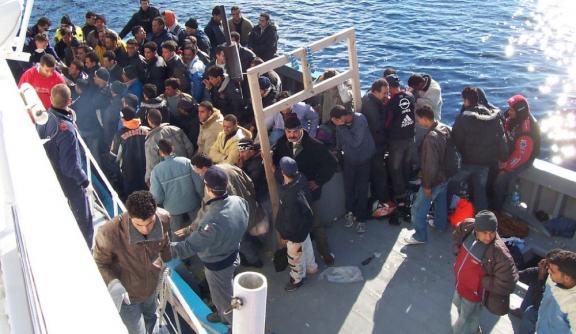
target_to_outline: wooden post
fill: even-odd
[[[259,72],[248,72],[248,80],[250,92],[252,99],[252,103],[261,149],[261,154],[263,159],[271,204],[273,214],[272,221],[275,218],[279,207],[279,197],[275,178],[270,145],[268,134],[268,130],[265,121],[263,110],[262,100],[260,96],[260,90],[258,80]],[[271,229],[274,229],[274,223],[271,224]]]
[[[355,42],[354,27],[341,31],[311,44],[306,48],[299,48],[285,55],[281,55],[257,66],[248,69],[247,74],[252,103],[265,170],[274,219],[278,211],[279,201],[278,191],[275,179],[267,127],[265,121],[266,117],[296,103],[301,102],[315,95],[337,86],[347,80],[352,81],[354,107],[357,113],[361,110],[361,94]],[[299,58],[302,64],[304,90],[297,93],[264,109],[259,88],[258,79],[261,74],[290,63],[290,59],[288,55]],[[308,50],[313,53],[346,40],[348,45],[349,69],[327,80],[317,83],[313,83],[309,65],[306,58]],[[275,229],[273,221],[270,229]]]
[[[353,30],[347,40],[348,49],[349,67],[352,72],[352,90],[354,109],[355,112],[361,112],[361,89],[359,75],[359,69],[358,64],[355,37],[355,33]]]

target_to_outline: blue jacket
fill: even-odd
[[[538,313],[538,319],[536,327],[536,332],[540,334],[568,334],[576,332],[576,286],[569,289],[562,288],[552,281],[550,276],[547,281],[545,290]]]
[[[200,206],[204,195],[204,183],[201,177],[197,173],[192,170],[192,166],[190,160],[186,158],[172,155],[162,158],[162,161],[153,168],[150,181],[150,191],[158,204],[163,206],[171,215],[178,215],[186,213],[195,213]]]
[[[373,156],[375,149],[375,145],[368,124],[366,117],[362,114],[358,113],[354,113],[352,123],[349,125],[336,126],[336,131],[338,143],[341,147],[344,154],[344,161],[348,162],[355,165],[368,161]]]
[[[207,269],[215,271],[224,269],[233,264],[238,255],[241,240],[247,228],[248,222],[248,209],[246,201],[240,197],[224,195],[210,200],[206,203],[207,211],[201,222],[199,224],[198,229],[188,236],[184,241],[177,243],[171,243],[171,249],[172,255],[181,258],[188,258],[196,253]]]
[[[81,186],[86,187],[89,183],[88,177],[83,170],[80,155],[80,149],[78,141],[78,135],[72,120],[71,114],[66,110],[51,108],[49,110],[49,118],[46,124],[37,126],[37,130],[41,139],[49,139],[44,145],[48,157],[61,184],[65,192],[70,188]]]

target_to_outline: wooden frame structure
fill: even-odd
[[[301,102],[347,81],[351,80],[354,110],[359,111],[361,107],[361,98],[359,74],[356,48],[355,29],[352,27],[315,42],[306,47],[301,47],[285,55],[279,56],[255,67],[248,69],[247,74],[255,118],[265,169],[269,192],[274,216],[276,215],[279,205],[279,199],[275,179],[267,127],[265,123],[265,116],[271,115],[295,104]],[[293,95],[266,108],[263,107],[258,81],[259,76],[269,71],[290,63],[291,56],[297,58],[301,63],[301,68],[303,76],[304,89]],[[324,81],[317,83],[313,83],[311,70],[307,60],[308,52],[314,53],[346,40],[348,54],[349,68],[345,71]]]

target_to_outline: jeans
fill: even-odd
[[[370,163],[370,177],[371,193],[373,197],[382,203],[386,203],[391,201],[390,193],[388,176],[388,172],[385,159],[385,151],[377,152],[373,156]]]
[[[120,312],[121,318],[128,330],[128,334],[150,334],[158,332],[157,319],[156,311],[157,307],[157,297],[155,292],[143,302],[139,303],[131,303],[130,305],[122,304]]]
[[[475,303],[468,301],[460,296],[459,293],[455,291],[452,302],[457,309],[458,313],[458,318],[456,322],[452,325],[452,329],[454,334],[476,334],[479,328],[480,316],[482,308],[482,303]]]
[[[529,306],[524,310],[521,323],[520,322],[519,334],[531,334],[535,333],[536,329],[536,325],[538,317],[538,310],[533,306]]]
[[[369,218],[368,199],[368,194],[370,178],[370,161],[368,160],[363,163],[356,165],[344,160],[343,173],[345,193],[346,212],[352,212],[359,222],[364,222]]]
[[[487,166],[464,164],[457,174],[452,177],[451,181],[459,184],[471,180],[473,192],[472,194],[475,213],[488,208],[487,191],[486,187],[488,178],[489,167]]]
[[[427,215],[433,202],[435,210],[434,222],[436,227],[440,230],[446,230],[448,225],[447,216],[447,182],[444,182],[432,188],[432,196],[428,199],[424,194],[423,187],[420,188],[412,205],[411,210],[411,217],[412,223],[415,229],[415,233],[413,236],[416,240],[423,241],[427,241]]]
[[[393,193],[395,199],[403,198],[407,196],[407,187],[412,168],[412,153],[415,148],[414,138],[410,139],[402,140],[394,140],[390,141],[389,149],[390,151],[388,168],[389,168],[390,177],[392,181]]]
[[[531,162],[525,164],[517,169],[513,171],[507,172],[500,172],[496,178],[494,186],[494,191],[493,198],[494,202],[492,204],[493,209],[497,211],[501,210],[506,200],[510,183],[516,179],[521,172],[533,164]]]

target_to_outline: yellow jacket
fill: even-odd
[[[199,135],[197,140],[198,148],[198,153],[205,153],[207,156],[210,150],[210,149],[215,142],[219,133],[223,130],[223,117],[221,113],[218,109],[214,108],[212,114],[207,121],[200,125],[200,130]]]
[[[233,135],[230,139],[226,140],[226,136],[223,131],[219,133],[217,138],[215,142],[210,149],[208,156],[212,159],[215,164],[222,163],[228,163],[234,165],[238,162],[239,158],[238,142],[244,138],[252,138],[250,131],[240,126],[239,125],[235,135]]]

